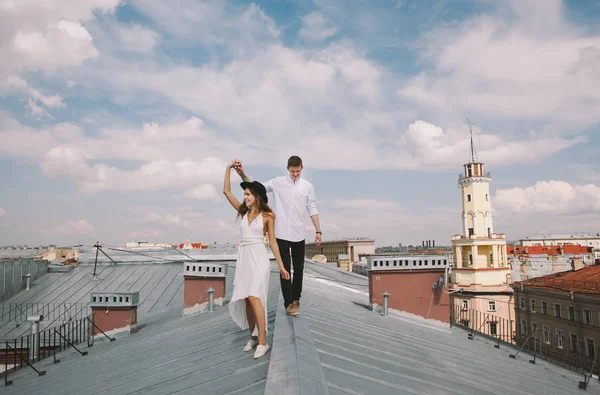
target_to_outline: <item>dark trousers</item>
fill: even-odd
[[[293,277],[291,276],[290,280],[284,280],[280,276],[282,293],[284,298],[284,304],[286,308],[290,304],[294,301],[299,301],[301,296],[303,275],[305,251],[305,241],[293,242],[280,239],[276,239],[281,256],[283,264],[286,270],[292,275],[291,267],[293,263]]]

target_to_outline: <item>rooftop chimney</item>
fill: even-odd
[[[224,301],[226,289],[226,280],[228,267],[227,263],[210,263],[198,261],[192,262],[184,262],[184,302],[183,311],[184,315],[200,312],[208,309],[209,295],[208,290],[212,288],[213,292],[212,296],[214,305],[222,306]]]
[[[90,296],[90,304],[92,312],[92,320],[95,326],[92,329],[92,336],[95,336],[103,332],[109,335],[120,332],[129,330],[136,327],[137,323],[137,311],[139,300],[139,292],[93,292]]]

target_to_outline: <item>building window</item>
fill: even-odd
[[[527,322],[526,320],[522,320],[521,325],[521,335],[527,336]]]
[[[577,321],[577,320],[574,307],[570,306],[569,308],[568,306],[568,316],[570,321]]]
[[[537,338],[537,334],[536,333],[538,326],[536,323],[532,323],[531,326],[531,333],[533,337]]]
[[[593,325],[593,320],[592,311],[587,309],[585,309],[584,312],[584,323],[586,324]]]
[[[486,201],[490,201],[489,200],[488,194],[485,194]]]
[[[472,201],[471,194],[467,194],[467,201],[470,202]]]
[[[496,310],[496,302],[494,301],[488,301],[488,311],[495,312]]]
[[[419,266],[422,266],[422,260],[419,260]]]
[[[554,304],[555,312],[555,317],[560,318],[561,318],[561,308],[560,304]]]
[[[575,334],[570,334],[570,352],[574,353],[578,353],[578,346],[577,335]]]
[[[462,310],[468,310],[468,300],[462,300]]]
[[[531,308],[531,312],[535,313],[536,311],[536,301],[535,299],[531,299],[530,302]]]
[[[389,266],[389,261],[386,261],[386,266]]]
[[[497,336],[497,323],[495,322],[490,322],[489,324],[490,332],[489,332],[491,336]]]
[[[447,260],[442,261],[444,262],[444,266],[445,265],[447,264]]]
[[[551,331],[550,327],[546,326],[544,326],[544,343],[550,345],[551,343]]]
[[[520,299],[520,306],[521,310],[525,310],[525,299],[526,298],[522,297]]]
[[[425,266],[428,266],[428,260],[425,260],[424,263]]]
[[[475,235],[474,234],[474,228],[468,228],[468,232],[469,236]]]
[[[561,350],[563,349],[564,335],[562,330],[560,329],[556,329],[557,344],[557,348],[561,349]]]
[[[542,301],[542,314],[547,315],[548,313],[548,306],[546,301]]]
[[[373,266],[376,267],[377,267],[377,261],[373,261]]]
[[[595,356],[595,343],[593,339],[586,338],[586,356],[590,358],[588,359],[594,360]]]

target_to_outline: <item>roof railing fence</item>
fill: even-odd
[[[4,368],[3,374],[6,387],[14,382],[8,379],[8,375],[20,369],[29,367],[42,377],[47,372],[36,369],[35,364],[40,361],[52,357],[55,364],[61,361],[56,357],[59,352],[69,349],[73,349],[82,356],[88,355],[87,351],[80,350],[81,345],[93,346],[94,339],[91,328],[96,327],[100,333],[111,341],[115,340],[104,333],[96,326],[90,316],[87,316],[68,322],[56,327],[51,327],[37,333],[33,333],[0,343],[0,362]]]
[[[46,322],[66,322],[87,317],[90,313],[90,309],[87,303],[8,303],[4,304],[0,304],[0,322],[16,322],[17,327],[21,324],[26,321],[27,317],[33,315],[43,315]]]
[[[526,352],[532,357],[528,362],[535,364],[536,357],[557,365],[583,374],[583,381],[579,381],[579,388],[584,389],[592,376],[600,377],[600,346],[590,341],[577,338],[564,339],[564,349],[558,350],[543,340],[542,328],[531,329],[528,325],[528,332],[517,335],[515,321],[495,316],[489,313],[467,308],[459,304],[450,304],[450,324],[468,330],[468,339],[472,340],[477,335],[486,337],[496,340],[495,348],[499,348],[502,343],[517,348],[517,352],[509,356],[515,360],[519,353]],[[567,348],[570,352],[563,352]]]

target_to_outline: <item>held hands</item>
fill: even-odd
[[[289,280],[290,279],[290,275],[288,271],[282,266],[281,265],[279,269],[281,277],[285,280]]]
[[[242,161],[238,159],[234,159],[232,162],[231,167],[236,170],[237,174],[241,176],[244,174],[244,170],[242,165]]]

